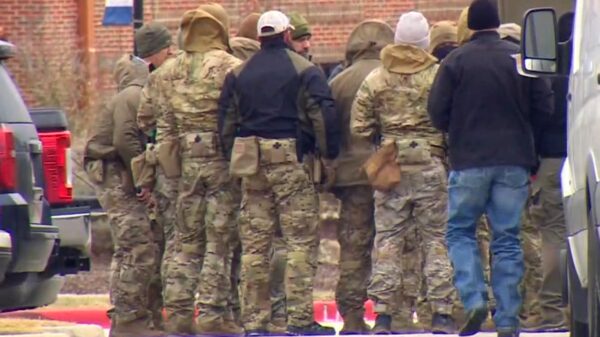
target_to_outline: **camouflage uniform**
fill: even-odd
[[[181,53],[171,62],[162,66],[161,72],[168,88],[161,88],[159,100],[164,100],[164,110],[160,110],[157,119],[157,143],[159,147],[179,144],[179,154],[181,162],[181,173],[176,210],[176,226],[181,249],[176,258],[177,269],[174,273],[182,273],[180,280],[184,282],[181,296],[188,297],[191,292],[189,287],[196,284],[198,293],[197,306],[200,312],[197,322],[199,332],[229,332],[234,327],[231,298],[231,262],[233,249],[230,245],[236,229],[235,217],[238,204],[228,172],[228,164],[223,157],[217,134],[217,103],[226,74],[241,62],[227,52],[228,20],[221,5],[203,5],[199,9],[186,12],[182,20],[182,48],[185,52]],[[186,276],[199,272],[197,281]]]
[[[254,170],[242,175],[242,199],[238,221],[242,246],[240,295],[242,311],[242,321],[247,332],[265,333],[271,320],[270,281],[270,259],[273,237],[278,226],[282,232],[287,252],[285,275],[287,333],[336,333],[331,329],[325,329],[314,322],[312,294],[314,277],[316,271],[318,238],[317,193],[303,160],[313,152],[317,143],[325,158],[332,159],[337,155],[336,124],[333,101],[323,75],[315,66],[289,49],[281,35],[263,41],[259,52],[228,75],[220,102],[220,134],[225,153],[237,155],[232,158],[232,169],[236,169],[238,155],[247,153],[243,140],[255,142],[258,147],[258,163],[245,164]],[[283,18],[285,14],[275,11],[268,13]]]
[[[183,287],[175,285],[179,279],[174,271],[182,268],[177,267],[175,257],[179,250],[179,245],[176,240],[175,221],[175,207],[178,194],[179,179],[166,177],[160,165],[155,165],[155,179],[153,187],[153,196],[155,203],[155,208],[147,211],[154,219],[156,230],[162,231],[163,242],[161,254],[162,260],[159,271],[156,275],[160,276],[159,280],[155,279],[151,286],[151,297],[155,299],[149,304],[155,321],[159,321],[158,317],[162,318],[162,307],[166,310],[168,319],[166,329],[173,332],[182,331],[190,332],[191,326],[187,328],[176,328],[191,324],[193,312],[193,292],[186,304],[179,303]],[[141,130],[148,134],[155,132],[156,128],[156,118],[160,110],[165,108],[159,100],[160,87],[167,85],[161,74],[161,68],[157,68],[150,76],[142,91],[137,117],[137,123]],[[156,147],[146,150],[156,152]],[[195,275],[187,275],[195,279]],[[156,298],[159,293],[162,297]],[[184,309],[187,305],[190,309]],[[168,60],[165,65],[172,61]]]
[[[130,163],[131,159],[143,152],[143,135],[135,123],[136,109],[139,103],[141,89],[146,80],[148,71],[147,66],[140,62],[132,61],[129,55],[125,55],[117,62],[115,74],[119,85],[119,93],[104,106],[95,124],[94,133],[86,145],[84,157],[86,172],[97,185],[96,191],[101,205],[108,214],[114,245],[113,259],[111,263],[110,292],[111,302],[115,307],[109,312],[113,322],[113,336],[123,332],[129,328],[143,333],[149,322],[148,303],[149,287],[147,282],[140,283],[139,280],[149,280],[157,267],[157,250],[149,220],[145,213],[145,206],[136,199]]]
[[[381,65],[379,57],[382,48],[393,42],[393,30],[385,22],[374,20],[367,20],[360,23],[351,33],[346,47],[346,69],[336,76],[330,83],[338,114],[342,122],[342,144],[336,172],[336,185],[333,192],[342,204],[337,236],[340,247],[340,275],[336,291],[337,308],[344,319],[344,327],[341,333],[364,333],[368,331],[364,322],[364,303],[367,299],[367,286],[372,267],[371,256],[375,231],[373,191],[369,185],[365,174],[361,167],[372,153],[372,145],[351,136],[350,125],[352,104],[360,85],[371,71]]]
[[[404,261],[397,258],[402,255],[406,242],[406,235],[416,228],[421,240],[425,263],[424,272],[427,282],[427,298],[434,314],[451,315],[454,289],[451,283],[452,272],[444,240],[447,202],[446,173],[442,162],[443,152],[443,135],[430,124],[426,108],[429,90],[437,70],[436,59],[420,49],[403,45],[387,46],[382,52],[383,66],[373,71],[364,81],[358,93],[352,109],[351,129],[353,134],[374,143],[378,137],[382,137],[381,143],[397,142],[400,166],[404,168],[401,182],[390,192],[375,191],[375,223],[376,227],[375,246],[376,255],[368,293],[375,302],[375,311],[379,314],[390,315],[395,292],[401,283]],[[414,162],[410,159],[404,160],[402,141],[411,141],[409,147],[421,151],[419,156],[424,159]],[[411,63],[406,61],[415,59],[420,61]]]
[[[273,235],[277,221],[272,215],[278,214],[279,222],[289,250],[287,257],[288,263],[285,274],[287,309],[294,316],[288,317],[289,323],[301,326],[312,320],[312,277],[305,277],[306,272],[313,275],[316,271],[316,262],[314,258],[317,246],[317,196],[313,186],[303,165],[295,161],[273,164],[265,160],[261,160],[260,172],[254,177],[242,179],[243,196],[239,221],[241,241],[244,248],[242,258],[242,292],[244,296],[242,304],[246,330],[258,329],[265,326],[269,319],[270,309],[269,294],[261,292],[268,289],[269,278],[266,272],[269,268],[269,259],[265,258],[269,249],[269,243],[263,239]],[[295,142],[291,140],[285,141],[260,139],[261,153],[278,143],[290,148],[287,150],[295,155]],[[249,297],[248,294],[256,294],[257,298]]]

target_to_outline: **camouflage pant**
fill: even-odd
[[[154,196],[156,203],[156,207],[150,211],[153,215],[154,219],[153,223],[155,231],[159,231],[162,239],[161,246],[161,254],[162,258],[160,269],[156,274],[151,284],[150,306],[156,326],[162,318],[162,310],[163,306],[169,315],[174,310],[171,306],[171,301],[164,290],[167,285],[167,280],[171,278],[170,268],[174,266],[174,259],[178,249],[175,238],[175,208],[178,192],[178,187],[179,179],[173,179],[165,177],[159,165],[157,169],[156,184],[154,188]]]
[[[282,236],[281,231],[278,227],[272,242],[270,261],[270,279],[269,283],[271,304],[271,322],[276,326],[284,326],[287,320],[286,307],[285,278],[285,272],[287,261],[287,253],[285,241]]]
[[[524,263],[525,269],[522,287],[523,289],[523,307],[521,313],[521,319],[535,319],[539,318],[540,312],[540,305],[538,297],[542,281],[541,258],[541,238],[538,228],[532,223],[529,211],[526,206],[522,217],[521,238],[521,243],[523,251]]]
[[[543,275],[539,298],[540,304],[540,316],[544,324],[560,324],[565,322],[565,315],[562,308],[562,292],[563,284],[559,266],[560,250],[566,246],[566,229],[562,199],[560,180],[560,172],[564,162],[564,158],[543,158],[537,174],[537,178],[533,185],[532,201],[530,208],[532,224],[540,231],[541,237]]]
[[[414,331],[413,317],[413,313],[416,309],[420,322],[429,322],[432,316],[430,304],[427,298],[427,289],[426,280],[423,276],[424,265],[423,252],[421,248],[422,240],[419,236],[416,228],[406,234],[405,245],[402,257],[403,261],[402,280],[401,287],[397,289],[395,301],[392,305],[392,331],[397,332],[407,332]]]
[[[351,316],[363,318],[364,314],[364,303],[367,299],[367,289],[371,268],[371,253],[373,245],[374,229],[373,190],[368,186],[352,186],[350,187],[337,187],[332,191],[342,203],[340,218],[337,231],[337,236],[340,247],[340,254],[339,265],[340,275],[336,290],[336,299],[338,310],[343,317]]]
[[[228,162],[218,158],[193,158],[185,157],[182,162],[182,174],[179,186],[179,194],[177,206],[177,223],[182,253],[180,257],[189,264],[192,270],[196,272],[200,271],[197,281],[197,306],[200,312],[200,319],[212,318],[233,319],[231,309],[231,262],[234,247],[230,247],[236,227],[235,217],[238,204],[228,172]],[[201,246],[204,234],[206,239],[205,247]]]
[[[149,220],[146,215],[145,205],[139,202],[134,194],[123,190],[121,180],[125,173],[123,166],[115,163],[106,163],[105,167],[104,182],[97,187],[97,193],[100,204],[108,214],[114,246],[113,258],[111,264],[110,291],[111,302],[114,307],[110,317],[118,324],[136,320],[149,318],[148,305],[149,286],[147,282],[140,282],[140,280],[150,280],[156,270],[157,260],[157,248],[153,240],[153,235]]]
[[[262,158],[258,174],[243,179],[242,184],[243,195],[239,221],[242,252],[241,293],[242,301],[242,321],[246,330],[259,329],[266,329],[271,317],[271,305],[269,295],[269,256],[276,226],[278,221],[287,247],[287,260],[285,279],[288,325],[304,326],[313,321],[312,294],[314,276],[316,271],[317,225],[317,195],[307,173],[302,164],[290,160],[271,164]],[[261,152],[264,146],[273,146],[281,141],[261,140]]]
[[[375,312],[380,313],[391,314],[391,304],[396,290],[402,283],[403,260],[398,258],[403,253],[406,242],[406,234],[416,229],[423,242],[424,274],[427,284],[427,297],[434,313],[452,314],[453,305],[452,300],[454,288],[451,282],[452,272],[444,240],[447,216],[446,172],[441,162],[436,159],[434,163],[420,171],[405,172],[400,183],[390,192],[375,192],[375,222],[376,226],[374,267],[368,291],[369,297],[375,301]]]

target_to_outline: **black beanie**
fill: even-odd
[[[500,21],[499,14],[496,2],[489,0],[476,0],[472,2],[469,8],[468,15],[468,28],[475,31],[498,28],[500,25]]]

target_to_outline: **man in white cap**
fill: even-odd
[[[260,336],[266,334],[271,314],[269,294],[269,252],[276,226],[280,226],[288,252],[285,276],[287,308],[287,335],[335,335],[335,329],[322,327],[314,321],[312,292],[315,273],[318,239],[317,197],[313,183],[304,165],[303,161],[318,148],[331,172],[331,163],[338,155],[338,125],[332,96],[322,72],[306,59],[287,47],[291,38],[289,18],[279,11],[268,11],[259,18],[257,29],[262,49],[227,76],[219,104],[219,130],[225,156],[230,159],[230,173],[242,178],[242,203],[238,222],[242,249],[241,286],[242,320],[247,336]]]
[[[448,259],[444,239],[447,202],[444,139],[442,133],[434,128],[429,119],[426,108],[429,91],[438,68],[437,59],[427,52],[429,45],[429,25],[426,18],[419,12],[409,12],[400,17],[395,33],[395,44],[385,47],[381,53],[382,66],[370,73],[361,85],[352,107],[350,126],[352,135],[357,139],[379,146],[393,146],[402,172],[402,180],[387,191],[375,191],[375,236],[373,269],[367,295],[375,302],[376,322],[373,333],[391,333],[391,311],[395,293],[402,281],[403,260],[399,257],[403,254],[407,233],[416,230],[422,241],[419,245],[423,251],[427,296],[433,313],[431,329],[434,333],[453,333],[455,329],[452,317],[453,303],[452,269]]]

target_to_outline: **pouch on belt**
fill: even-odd
[[[297,157],[295,140],[259,140],[260,157],[262,161],[271,164],[276,164],[294,162],[298,161]]]
[[[380,191],[388,191],[394,188],[401,181],[401,168],[397,160],[398,158],[398,150],[395,142],[390,142],[385,144],[365,162],[363,166],[369,182],[373,189]]]
[[[232,151],[229,169],[230,175],[236,177],[248,177],[257,174],[258,170],[260,151],[257,137],[253,136],[249,137],[236,137],[234,143]]]
[[[399,164],[404,165],[429,165],[432,161],[431,148],[428,141],[423,139],[401,139],[395,141],[397,149],[398,155],[397,160]]]
[[[157,160],[167,178],[177,178],[181,176],[181,167],[180,146],[178,141],[172,141],[159,144],[156,151],[157,155]]]

